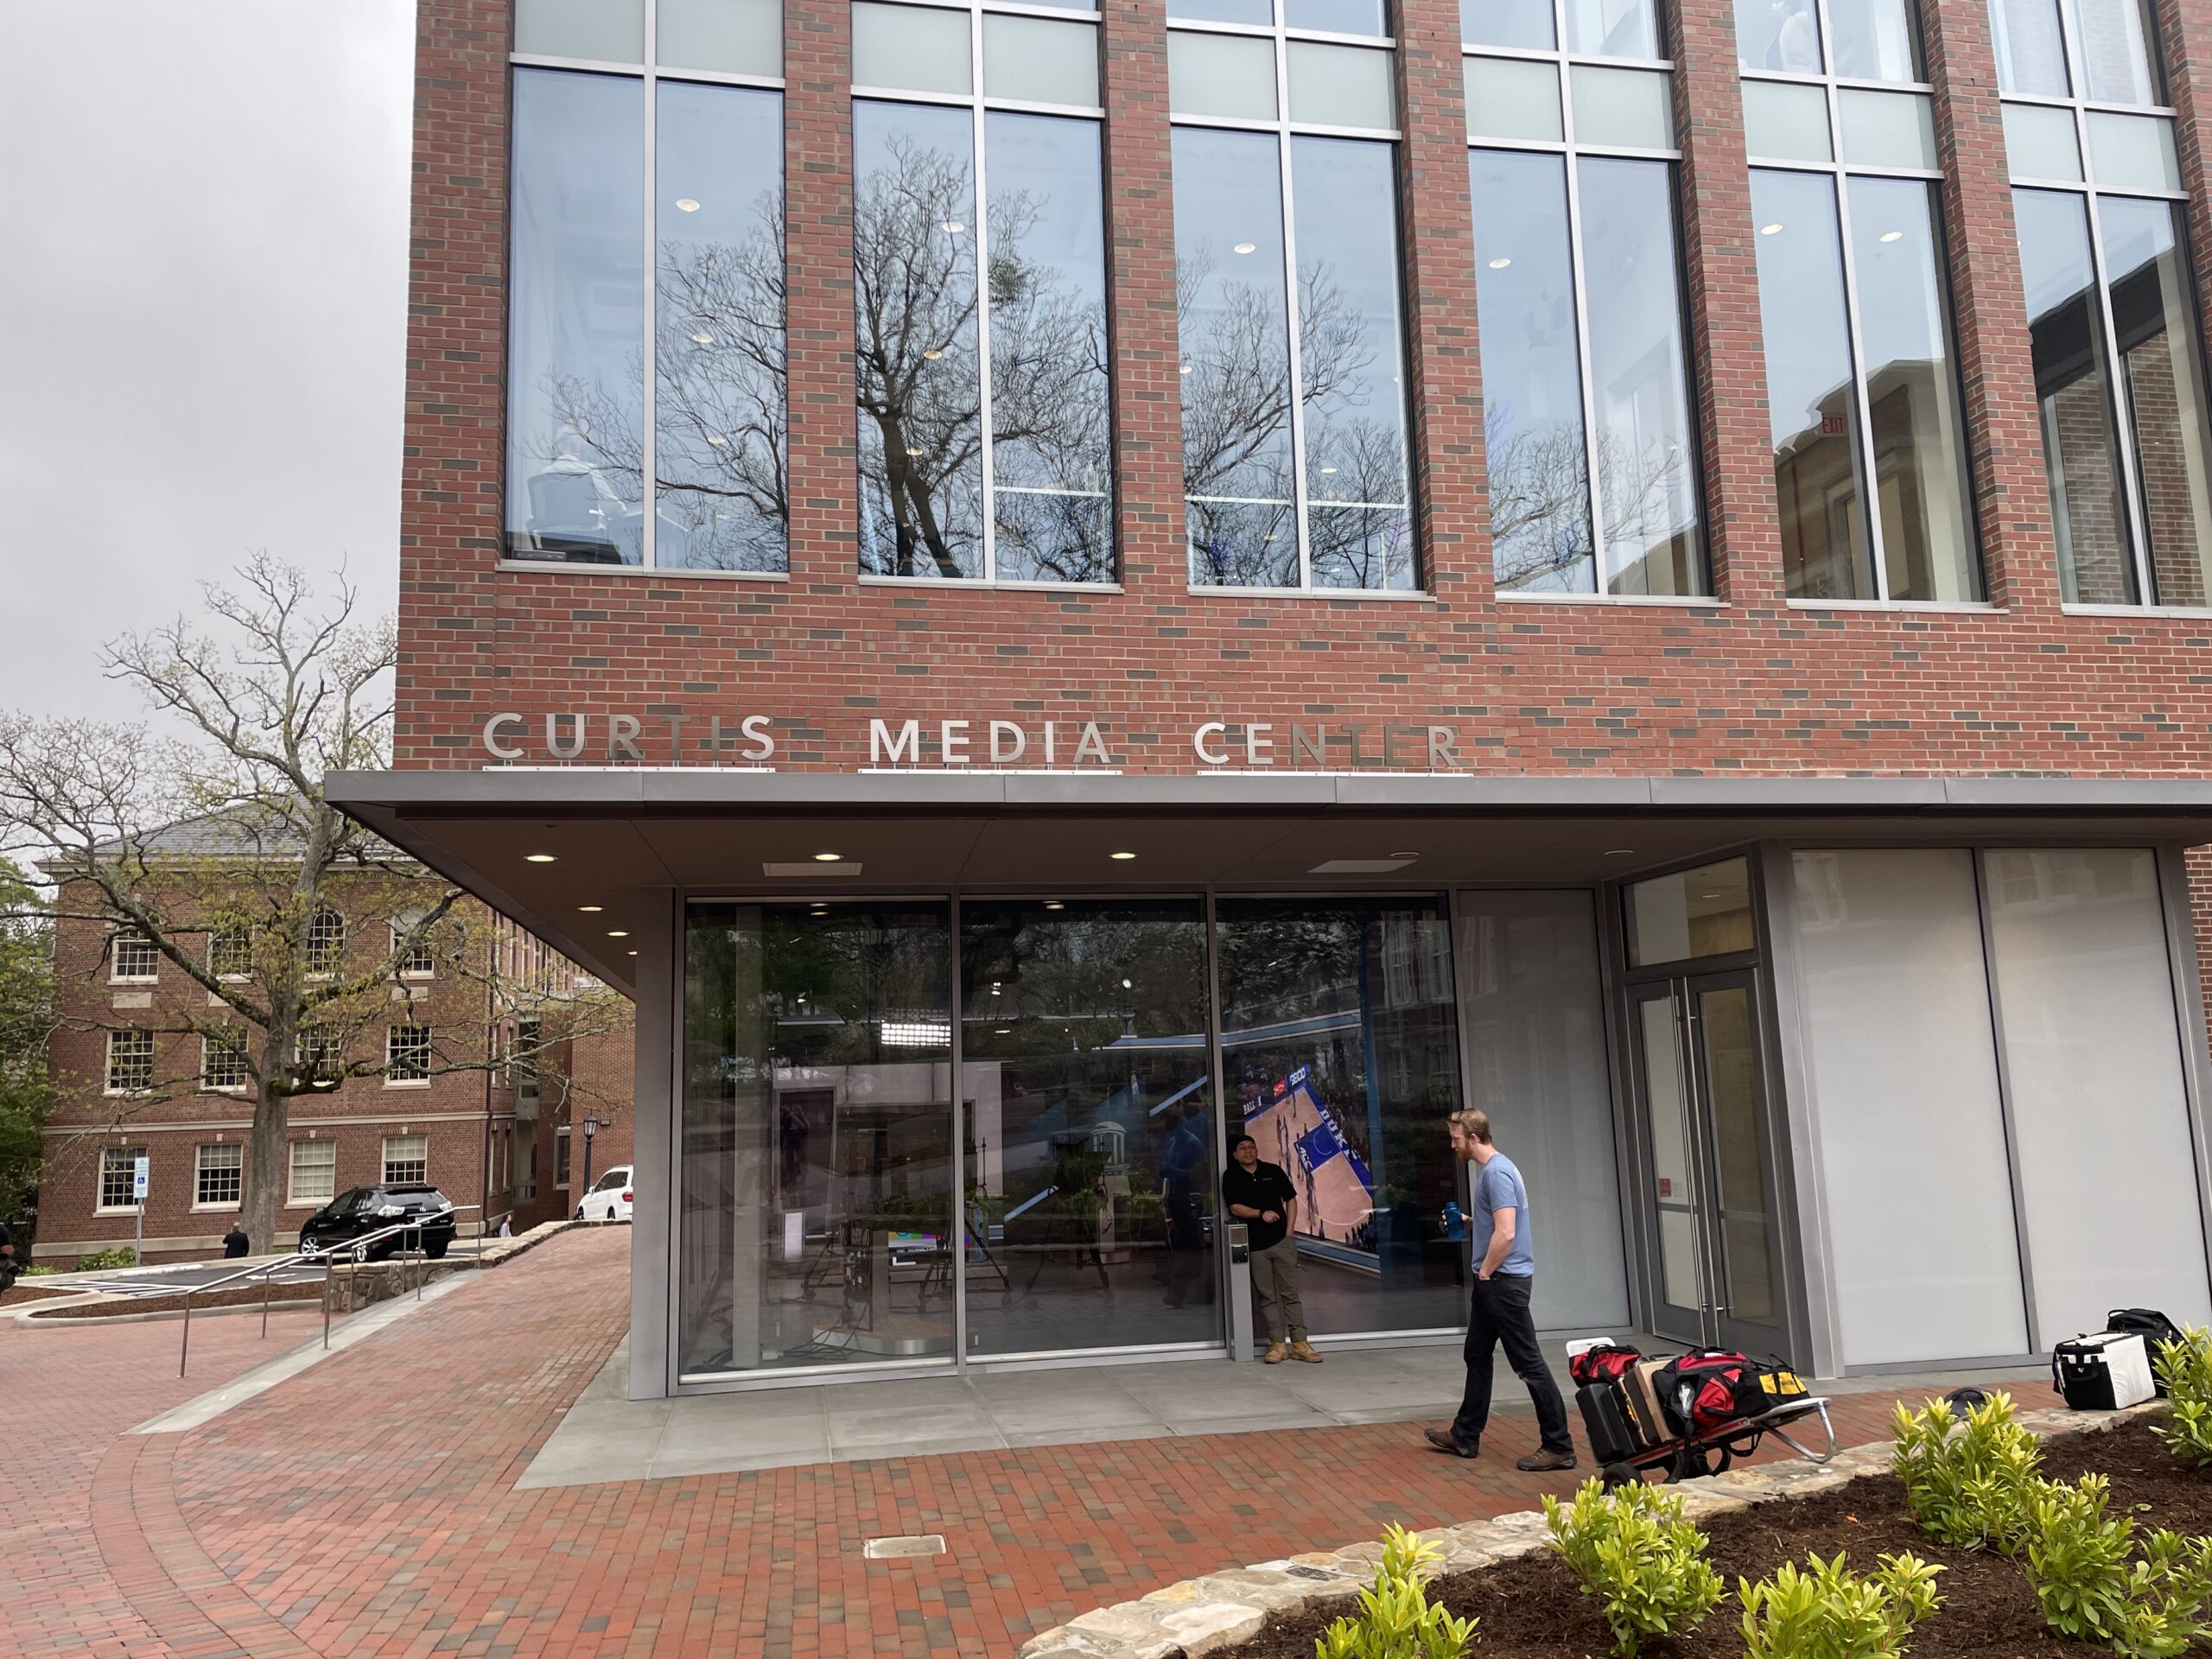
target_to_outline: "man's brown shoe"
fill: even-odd
[[[1429,1428],[1423,1431],[1428,1443],[1438,1449],[1464,1459],[1471,1459],[1479,1455],[1479,1444],[1462,1441],[1449,1431]]]
[[[1541,1449],[1537,1452],[1516,1459],[1516,1467],[1522,1471],[1535,1472],[1572,1470],[1576,1466],[1576,1458],[1573,1452],[1556,1452]]]
[[[1287,1344],[1281,1341],[1271,1342],[1264,1356],[1264,1363],[1270,1365],[1282,1363],[1288,1357],[1290,1351]]]
[[[1300,1339],[1294,1342],[1291,1347],[1291,1357],[1296,1360],[1317,1363],[1323,1363],[1324,1357],[1312,1346],[1310,1341]]]

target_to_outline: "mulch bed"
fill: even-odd
[[[2062,1641],[2047,1630],[2021,1567],[1994,1554],[1948,1549],[1924,1539],[1904,1510],[1902,1484],[1891,1475],[1863,1477],[1838,1490],[1711,1516],[1700,1523],[1710,1540],[1709,1556],[1727,1589],[1700,1629],[1677,1642],[1648,1642],[1641,1650],[1647,1659],[1741,1659],[1738,1578],[1762,1578],[1784,1560],[1843,1551],[1854,1569],[1870,1568],[1882,1554],[1909,1552],[1947,1569],[1937,1580],[1943,1605],[1916,1630],[1909,1647],[1915,1658],[2029,1659],[2063,1655],[2076,1659],[2101,1649]],[[1574,1659],[1611,1652],[1611,1640],[1597,1599],[1584,1595],[1567,1566],[1548,1552],[1434,1580],[1431,1597],[1480,1620],[1470,1659]],[[2057,1479],[2099,1471],[2111,1478],[2113,1514],[2133,1503],[2149,1504],[2139,1528],[2167,1527],[2189,1535],[2212,1533],[2212,1472],[2184,1466],[2139,1421],[2111,1432],[2069,1436],[2047,1442],[2044,1472]],[[1327,1611],[1274,1616],[1257,1638],[1230,1650],[1235,1659],[1313,1659],[1316,1637],[1354,1604],[1337,1602]]]
[[[0,1293],[0,1307],[16,1308],[27,1304],[79,1294],[75,1289],[54,1287],[38,1278],[20,1281],[7,1291]]]

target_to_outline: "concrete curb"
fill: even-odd
[[[1095,1610],[1029,1639],[1019,1650],[1020,1659],[1197,1659],[1257,1636],[1271,1612],[1297,1611],[1351,1598],[1371,1582],[1381,1553],[1380,1542],[1369,1541],[1216,1573],[1166,1586],[1137,1599]],[[1864,1475],[1886,1472],[1892,1465],[1893,1446],[1885,1440],[1840,1451],[1824,1465],[1796,1461],[1732,1470],[1679,1489],[1687,1517],[1693,1521],[1760,1503],[1836,1489]],[[1430,1529],[1417,1535],[1442,1551],[1435,1572],[1455,1573],[1542,1552],[1549,1535],[1541,1510],[1528,1510],[1465,1524]],[[2015,1420],[2044,1438],[2084,1431],[2107,1431],[2163,1408],[2154,1402],[2118,1412],[2022,1411]]]

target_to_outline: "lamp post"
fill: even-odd
[[[594,1113],[588,1113],[582,1125],[585,1144],[582,1184],[582,1190],[588,1193],[591,1187],[593,1144],[600,1122]]]

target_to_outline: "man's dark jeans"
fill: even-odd
[[[1465,1445],[1479,1442],[1491,1411],[1494,1353],[1502,1342],[1515,1374],[1527,1385],[1534,1403],[1543,1450],[1571,1453],[1574,1449],[1562,1398],[1540,1351],[1530,1312],[1533,1275],[1497,1274],[1486,1282],[1478,1278],[1474,1285],[1464,1352],[1467,1373],[1464,1398],[1452,1426],[1452,1434]]]

